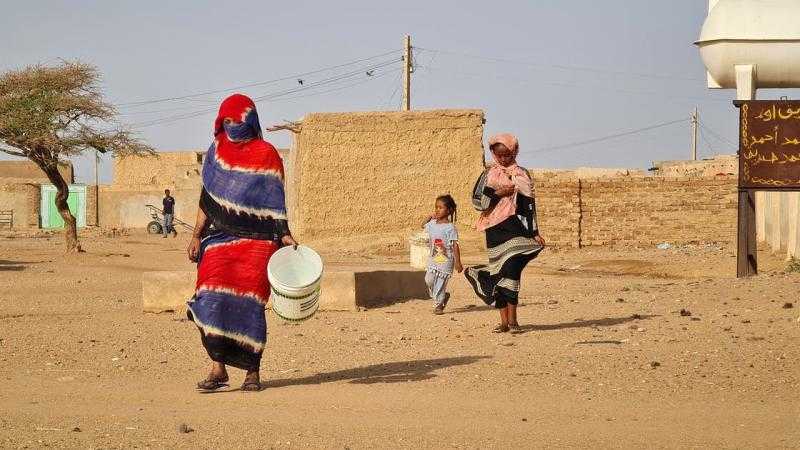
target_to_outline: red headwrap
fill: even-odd
[[[248,111],[256,111],[255,103],[248,97],[242,94],[233,94],[225,99],[221,104],[217,117],[214,124],[214,136],[224,131],[223,127],[224,119],[229,118],[236,123],[240,123],[246,120]]]

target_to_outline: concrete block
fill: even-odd
[[[330,311],[353,311],[361,307],[372,307],[388,305],[395,302],[413,299],[423,299],[428,297],[427,288],[424,281],[425,271],[409,269],[405,266],[383,266],[378,268],[370,267],[346,267],[327,269],[323,276],[320,297],[320,309]],[[196,271],[155,271],[142,273],[142,308],[144,312],[154,312],[181,311],[194,293],[196,277]]]
[[[414,270],[376,270],[374,271],[360,271],[355,273],[356,285],[356,302],[358,306],[367,307],[382,306],[409,299],[423,299],[429,296],[424,279],[426,271]]]
[[[319,309],[331,311],[350,311],[357,310],[355,272],[346,270],[326,270],[323,275],[319,304]]]
[[[385,267],[380,270],[373,268],[352,267],[327,270],[323,276],[320,298],[320,309],[327,310],[351,311],[363,307],[368,308],[387,305],[397,302],[412,299],[423,299],[428,297],[427,288],[424,281],[425,272],[420,270],[410,270],[406,267]]]
[[[171,311],[179,311],[185,308],[186,302],[194,295],[196,278],[196,271],[155,271],[142,273],[142,308],[144,312],[152,312],[157,313]]]

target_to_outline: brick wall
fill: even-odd
[[[579,239],[580,211],[579,180],[559,181],[547,181],[534,178],[534,183],[538,224],[542,234],[546,238],[548,245],[574,247],[578,246]]]
[[[737,205],[735,176],[705,178],[622,177],[565,181],[535,181],[540,230],[550,244],[561,246],[650,245],[665,242],[676,244],[697,243],[731,243],[735,241]]]

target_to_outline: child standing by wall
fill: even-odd
[[[436,198],[434,213],[426,219],[423,225],[430,238],[430,252],[425,279],[431,297],[435,303],[434,314],[442,315],[450,295],[445,290],[454,268],[460,274],[463,270],[458,242],[458,233],[454,224],[457,206],[453,198],[449,195],[443,195]]]

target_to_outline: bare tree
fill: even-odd
[[[104,101],[99,85],[100,75],[94,66],[85,63],[65,61],[54,67],[38,65],[4,73],[0,77],[0,151],[16,156],[28,158],[42,170],[57,190],[55,204],[65,224],[66,247],[68,252],[79,251],[76,220],[69,209],[67,201],[70,189],[58,169],[60,163],[87,150],[96,150],[122,156],[134,154],[154,154],[153,149],[136,138],[131,132],[121,129],[112,122],[117,112],[112,105]]]

